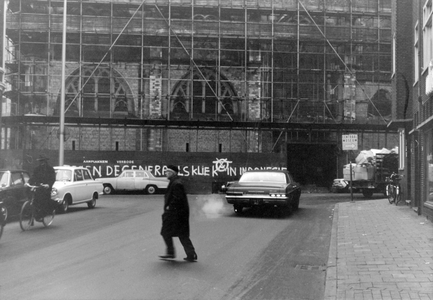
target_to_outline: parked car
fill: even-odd
[[[29,173],[23,170],[9,169],[8,170],[4,169],[5,170],[0,170],[0,200],[3,204],[3,206],[6,210],[5,214],[7,218],[7,213],[19,213],[22,205],[28,198],[28,189],[25,185],[28,181],[30,177]]]
[[[105,177],[97,178],[96,180],[103,183],[104,189],[103,188],[104,194],[111,194],[115,192],[126,191],[143,191],[149,194],[153,194],[157,192],[167,188],[169,181],[166,177],[155,177],[150,171],[144,170],[125,170],[117,177]]]
[[[54,167],[56,174],[56,180],[53,186],[51,194],[51,198],[60,204],[59,209],[62,212],[67,212],[70,205],[74,205],[86,203],[90,209],[96,207],[96,201],[103,192],[103,186],[101,182],[94,180],[90,172],[87,168],[74,166],[57,166]]]
[[[297,210],[299,206],[301,191],[300,185],[294,181],[291,175],[288,171],[278,170],[257,170],[245,172],[238,181],[229,182],[221,188],[225,195],[226,201],[234,206],[234,211],[238,214],[242,213],[244,207],[262,206],[275,207],[281,209]]]

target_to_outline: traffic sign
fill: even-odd
[[[342,135],[342,150],[358,150],[358,135],[356,134],[351,134],[347,135]]]

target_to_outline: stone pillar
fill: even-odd
[[[149,119],[158,119],[162,117],[162,78],[161,61],[157,60],[153,62],[153,67],[149,73]],[[162,151],[162,138],[161,129],[149,129],[148,142],[148,151]]]
[[[257,69],[252,70],[248,70],[248,98],[248,120],[260,120],[261,115],[260,111],[261,111],[260,107],[261,85],[261,80],[260,67],[255,68]]]
[[[254,153],[258,153],[260,149],[259,140],[259,132],[257,131],[247,131],[247,152]]]
[[[149,75],[149,117],[153,119],[161,117],[162,113],[162,75],[161,66],[159,62],[158,63],[154,63],[154,67],[150,70]]]

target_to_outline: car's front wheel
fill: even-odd
[[[92,209],[95,208],[96,204],[96,201],[97,197],[94,193],[92,200],[88,202],[87,201],[88,208]]]
[[[6,224],[6,221],[8,217],[8,211],[6,207],[1,207],[0,210],[0,224]]]
[[[104,185],[103,189],[103,193],[107,195],[110,194],[111,194],[115,191],[114,190],[111,185]]]
[[[62,204],[61,202],[59,209],[60,207],[60,212],[62,213],[66,213],[68,210],[70,201],[70,197],[68,196],[67,196],[63,199]]]
[[[296,210],[298,210],[299,206],[299,197],[297,197],[294,201],[292,205],[292,209],[295,211]]]

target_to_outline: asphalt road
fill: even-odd
[[[289,215],[281,215],[274,212],[247,211],[241,216],[234,215],[231,205],[224,204],[223,195],[189,195],[191,210],[191,237],[198,255],[198,262],[190,263],[183,261],[184,251],[176,238],[177,259],[172,262],[159,260],[157,256],[164,253],[165,247],[160,234],[163,195],[117,195],[101,196],[95,209],[88,209],[86,205],[72,206],[67,214],[56,215],[52,227],[46,228],[39,222],[31,231],[22,232],[16,219],[9,222],[0,241],[0,299],[10,300],[17,299],[75,299],[201,299],[323,299],[324,287],[332,221],[332,211],[336,202],[350,201],[350,194],[302,194],[299,210]]]

